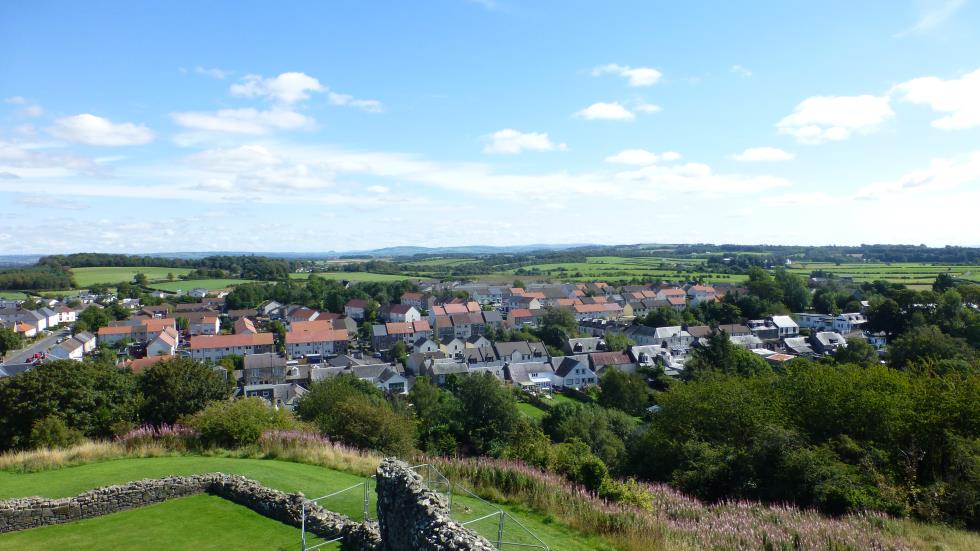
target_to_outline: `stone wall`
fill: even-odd
[[[469,550],[488,551],[496,549],[491,543],[474,532],[451,520],[449,507],[444,497],[426,488],[421,477],[410,469],[404,462],[387,458],[379,467],[377,475],[378,512],[379,526],[383,549],[387,551],[458,551]]]
[[[161,502],[170,499],[204,493],[212,494],[249,508],[269,518],[297,527],[302,525],[302,505],[305,498],[300,492],[291,494],[267,488],[242,476],[213,473],[201,475],[169,477],[160,479],[149,479],[96,489],[70,498],[53,499],[33,497],[0,501],[0,533],[27,529],[96,517]],[[368,551],[380,550],[380,539],[376,525],[372,523],[358,523],[343,515],[331,512],[312,504],[307,506],[307,530],[327,539],[342,537],[347,548]]]
[[[328,539],[342,537],[345,549],[369,551],[489,551],[495,548],[490,542],[451,519],[448,505],[444,497],[426,488],[422,478],[401,461],[389,459],[382,462],[377,473],[378,523],[356,522],[347,517],[307,503],[306,528],[312,533]],[[249,508],[266,517],[297,527],[301,526],[304,495],[299,493],[290,494],[269,488],[242,476],[211,473],[200,475],[149,479],[96,489],[70,498],[53,499],[32,497],[0,501],[0,533],[21,530],[91,518],[161,502],[170,499],[204,493],[215,495]]]

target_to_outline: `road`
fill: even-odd
[[[33,356],[36,352],[45,352],[57,342],[58,338],[67,337],[70,333],[70,328],[65,327],[57,329],[48,336],[36,342],[29,347],[18,351],[9,352],[5,359],[5,363],[10,364],[14,364],[25,363],[29,357]]]

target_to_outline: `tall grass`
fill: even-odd
[[[631,491],[645,494],[635,505],[606,501],[561,477],[516,462],[490,459],[424,458],[454,482],[461,483],[489,500],[532,509],[580,532],[599,535],[604,540],[624,551],[725,549],[738,550],[828,550],[833,551],[934,549],[939,550],[980,549],[980,535],[939,526],[893,519],[877,514],[861,514],[829,519],[813,511],[741,501],[706,504],[660,484],[630,483]],[[38,471],[118,458],[197,454],[201,455],[281,460],[315,465],[365,476],[374,473],[381,459],[379,455],[337,443],[316,434],[297,431],[266,431],[255,444],[234,450],[201,449],[194,444],[195,434],[185,429],[171,427],[161,431],[137,430],[115,441],[86,442],[66,449],[46,449],[0,454],[0,470],[19,472]]]

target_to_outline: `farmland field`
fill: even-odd
[[[27,298],[27,295],[24,293],[16,291],[0,291],[0,299],[15,300],[23,300]]]
[[[849,264],[819,263],[794,263],[788,270],[803,276],[808,276],[812,271],[821,270],[833,273],[840,277],[851,277],[857,283],[881,280],[903,284],[913,288],[920,289],[930,287],[939,273],[949,273],[957,278],[980,282],[980,266],[919,263],[859,263]]]
[[[250,282],[252,280],[236,279],[203,279],[201,280],[181,280],[169,282],[150,284],[149,287],[154,289],[174,292],[181,290],[186,292],[196,288],[203,288],[210,291],[228,288],[238,284]]]
[[[583,282],[606,279],[614,280],[638,278],[676,280],[684,280],[700,278],[709,283],[734,283],[746,280],[745,275],[714,273],[703,269],[704,259],[694,258],[689,259],[646,257],[595,256],[587,258],[586,262],[573,262],[533,264],[493,274],[502,277],[517,276],[530,279],[544,277],[562,280]],[[518,270],[523,270],[519,275]]]
[[[193,271],[191,269],[183,268],[148,267],[87,267],[85,268],[73,268],[71,271],[78,287],[84,288],[94,285],[111,285],[125,281],[130,283],[137,273],[144,273],[150,282],[167,281],[167,273],[172,273],[175,278]]]
[[[414,277],[406,275],[380,274],[368,272],[318,272],[315,274],[325,279],[345,280],[359,282],[379,282],[400,281],[408,279],[415,279]],[[290,273],[290,279],[308,279],[311,273]]]

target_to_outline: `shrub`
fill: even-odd
[[[162,424],[158,426],[146,425],[132,429],[118,437],[117,440],[124,445],[127,450],[141,449],[155,444],[172,451],[185,451],[193,447],[198,437],[197,431],[189,427],[176,424],[172,425]]]
[[[30,437],[31,446],[37,448],[59,448],[68,447],[78,443],[82,439],[82,435],[79,431],[69,428],[60,417],[54,415],[50,415],[36,421],[32,426]]]
[[[271,429],[295,429],[302,426],[287,410],[271,408],[266,401],[260,398],[246,398],[241,400],[212,402],[201,411],[182,419],[183,423],[198,431],[201,444],[208,447],[236,448],[256,443],[265,431]]]

